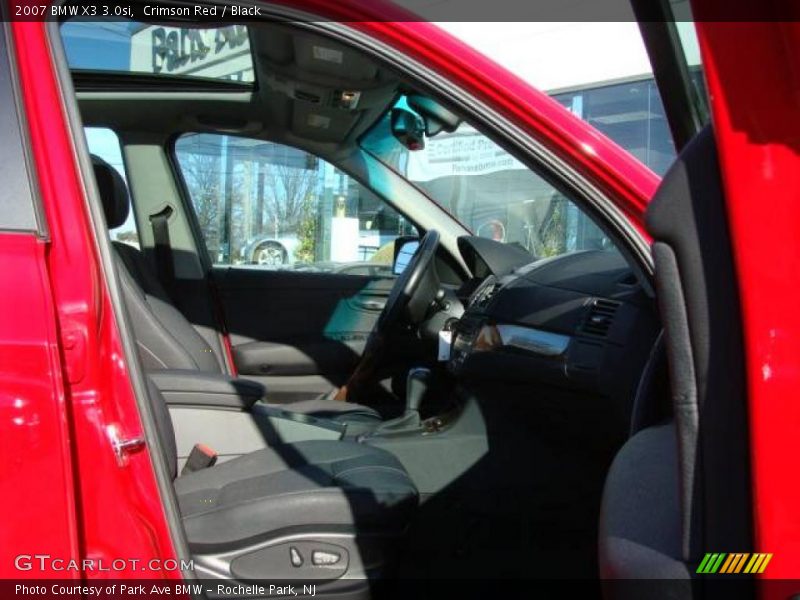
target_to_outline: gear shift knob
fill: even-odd
[[[431,371],[426,368],[414,368],[409,371],[407,378],[405,411],[403,415],[392,420],[383,422],[373,432],[363,435],[361,439],[379,436],[400,434],[419,431],[422,424],[419,409],[428,391],[432,376]]]
[[[418,413],[421,404],[428,390],[431,378],[431,373],[430,369],[424,368],[414,368],[409,371],[407,378],[406,395],[406,414],[413,413]]]

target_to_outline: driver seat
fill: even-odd
[[[208,342],[171,302],[167,293],[140,250],[128,244],[114,241],[113,245],[125,303],[132,322],[138,351],[143,365],[148,371],[177,369],[224,376],[222,361]],[[127,185],[117,171],[105,161],[93,154],[92,161],[107,224],[110,230],[125,224],[130,208]],[[277,405],[284,410],[341,422],[378,423],[382,420],[380,414],[371,408],[353,403],[337,401],[323,396],[319,398]],[[247,380],[251,386],[261,384]],[[262,398],[267,394],[265,388]]]

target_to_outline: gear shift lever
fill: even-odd
[[[372,432],[365,437],[370,437],[385,434],[398,433],[417,430],[421,427],[421,419],[419,411],[420,406],[428,390],[432,376],[430,369],[424,368],[413,368],[408,372],[406,390],[406,404],[404,414],[397,418],[383,423]]]
[[[431,378],[431,373],[430,369],[424,368],[414,368],[409,371],[407,378],[405,416],[416,415],[419,419],[419,408],[428,390]]]

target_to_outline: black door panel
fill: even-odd
[[[324,272],[305,272],[234,267],[217,267],[213,273],[223,308],[233,348],[234,358],[239,374],[272,378],[321,376],[335,385],[344,384],[360,356],[367,338],[380,314],[393,284],[393,279]]]
[[[364,341],[310,340],[291,343],[257,341],[234,345],[233,356],[239,373],[243,375],[276,376],[291,376],[339,373],[349,373],[355,367],[357,359],[364,347]]]

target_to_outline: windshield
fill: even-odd
[[[612,248],[611,242],[604,232],[564,194],[546,179],[530,169],[469,124],[463,122],[452,132],[442,131],[434,136],[425,136],[423,148],[411,152],[396,139],[391,130],[391,110],[360,141],[364,149],[419,188],[475,235],[522,246],[536,258],[554,256],[580,250],[594,250]],[[407,99],[402,96],[393,107],[409,110]]]

